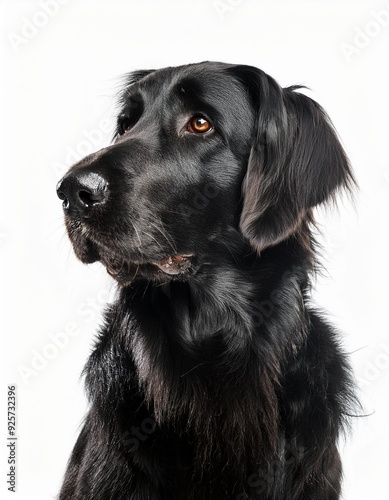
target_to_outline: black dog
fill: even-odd
[[[353,384],[348,363],[340,348],[336,332],[309,304],[310,277],[316,269],[312,208],[333,198],[340,188],[350,190],[355,183],[346,156],[327,117],[319,105],[298,91],[298,87],[281,88],[273,79],[255,67],[208,62],[129,75],[121,100],[115,143],[75,164],[58,184],[58,195],[63,201],[66,226],[77,257],[85,263],[101,261],[120,286],[117,302],[106,311],[105,325],[84,371],[91,407],[71,458],[60,496],[60,500],[182,500],[197,499],[338,500],[342,470],[336,443],[354,404]]]

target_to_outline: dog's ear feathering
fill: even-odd
[[[257,68],[246,66],[236,66],[231,70],[248,91],[257,114],[253,144],[243,185],[243,205],[240,222],[241,232],[258,252],[281,241],[298,232],[301,225],[310,218],[312,207],[333,199],[338,190],[342,188],[350,191],[355,183],[348,159],[327,114],[315,101],[297,91],[301,86],[281,88],[276,81]]]

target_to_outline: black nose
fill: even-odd
[[[90,217],[95,207],[102,204],[106,201],[108,194],[108,183],[101,175],[95,172],[70,172],[63,177],[59,182],[57,186],[57,195],[63,202],[64,211],[71,216],[86,217]]]

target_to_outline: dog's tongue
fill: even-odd
[[[191,256],[176,255],[174,256],[170,256],[165,258],[158,261],[154,261],[153,264],[160,268],[164,273],[172,275],[176,275],[182,273],[190,267],[191,263],[190,258]]]

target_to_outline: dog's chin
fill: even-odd
[[[126,259],[105,248],[101,248],[95,243],[88,239],[83,241],[81,246],[79,241],[73,245],[77,257],[84,263],[88,264],[99,261],[104,265],[109,275],[117,281],[119,285],[124,286],[128,285],[137,279],[144,279],[161,283],[174,279],[181,280],[191,274],[193,270],[193,254],[181,255],[171,255],[158,259],[148,259],[144,258],[137,260]]]

